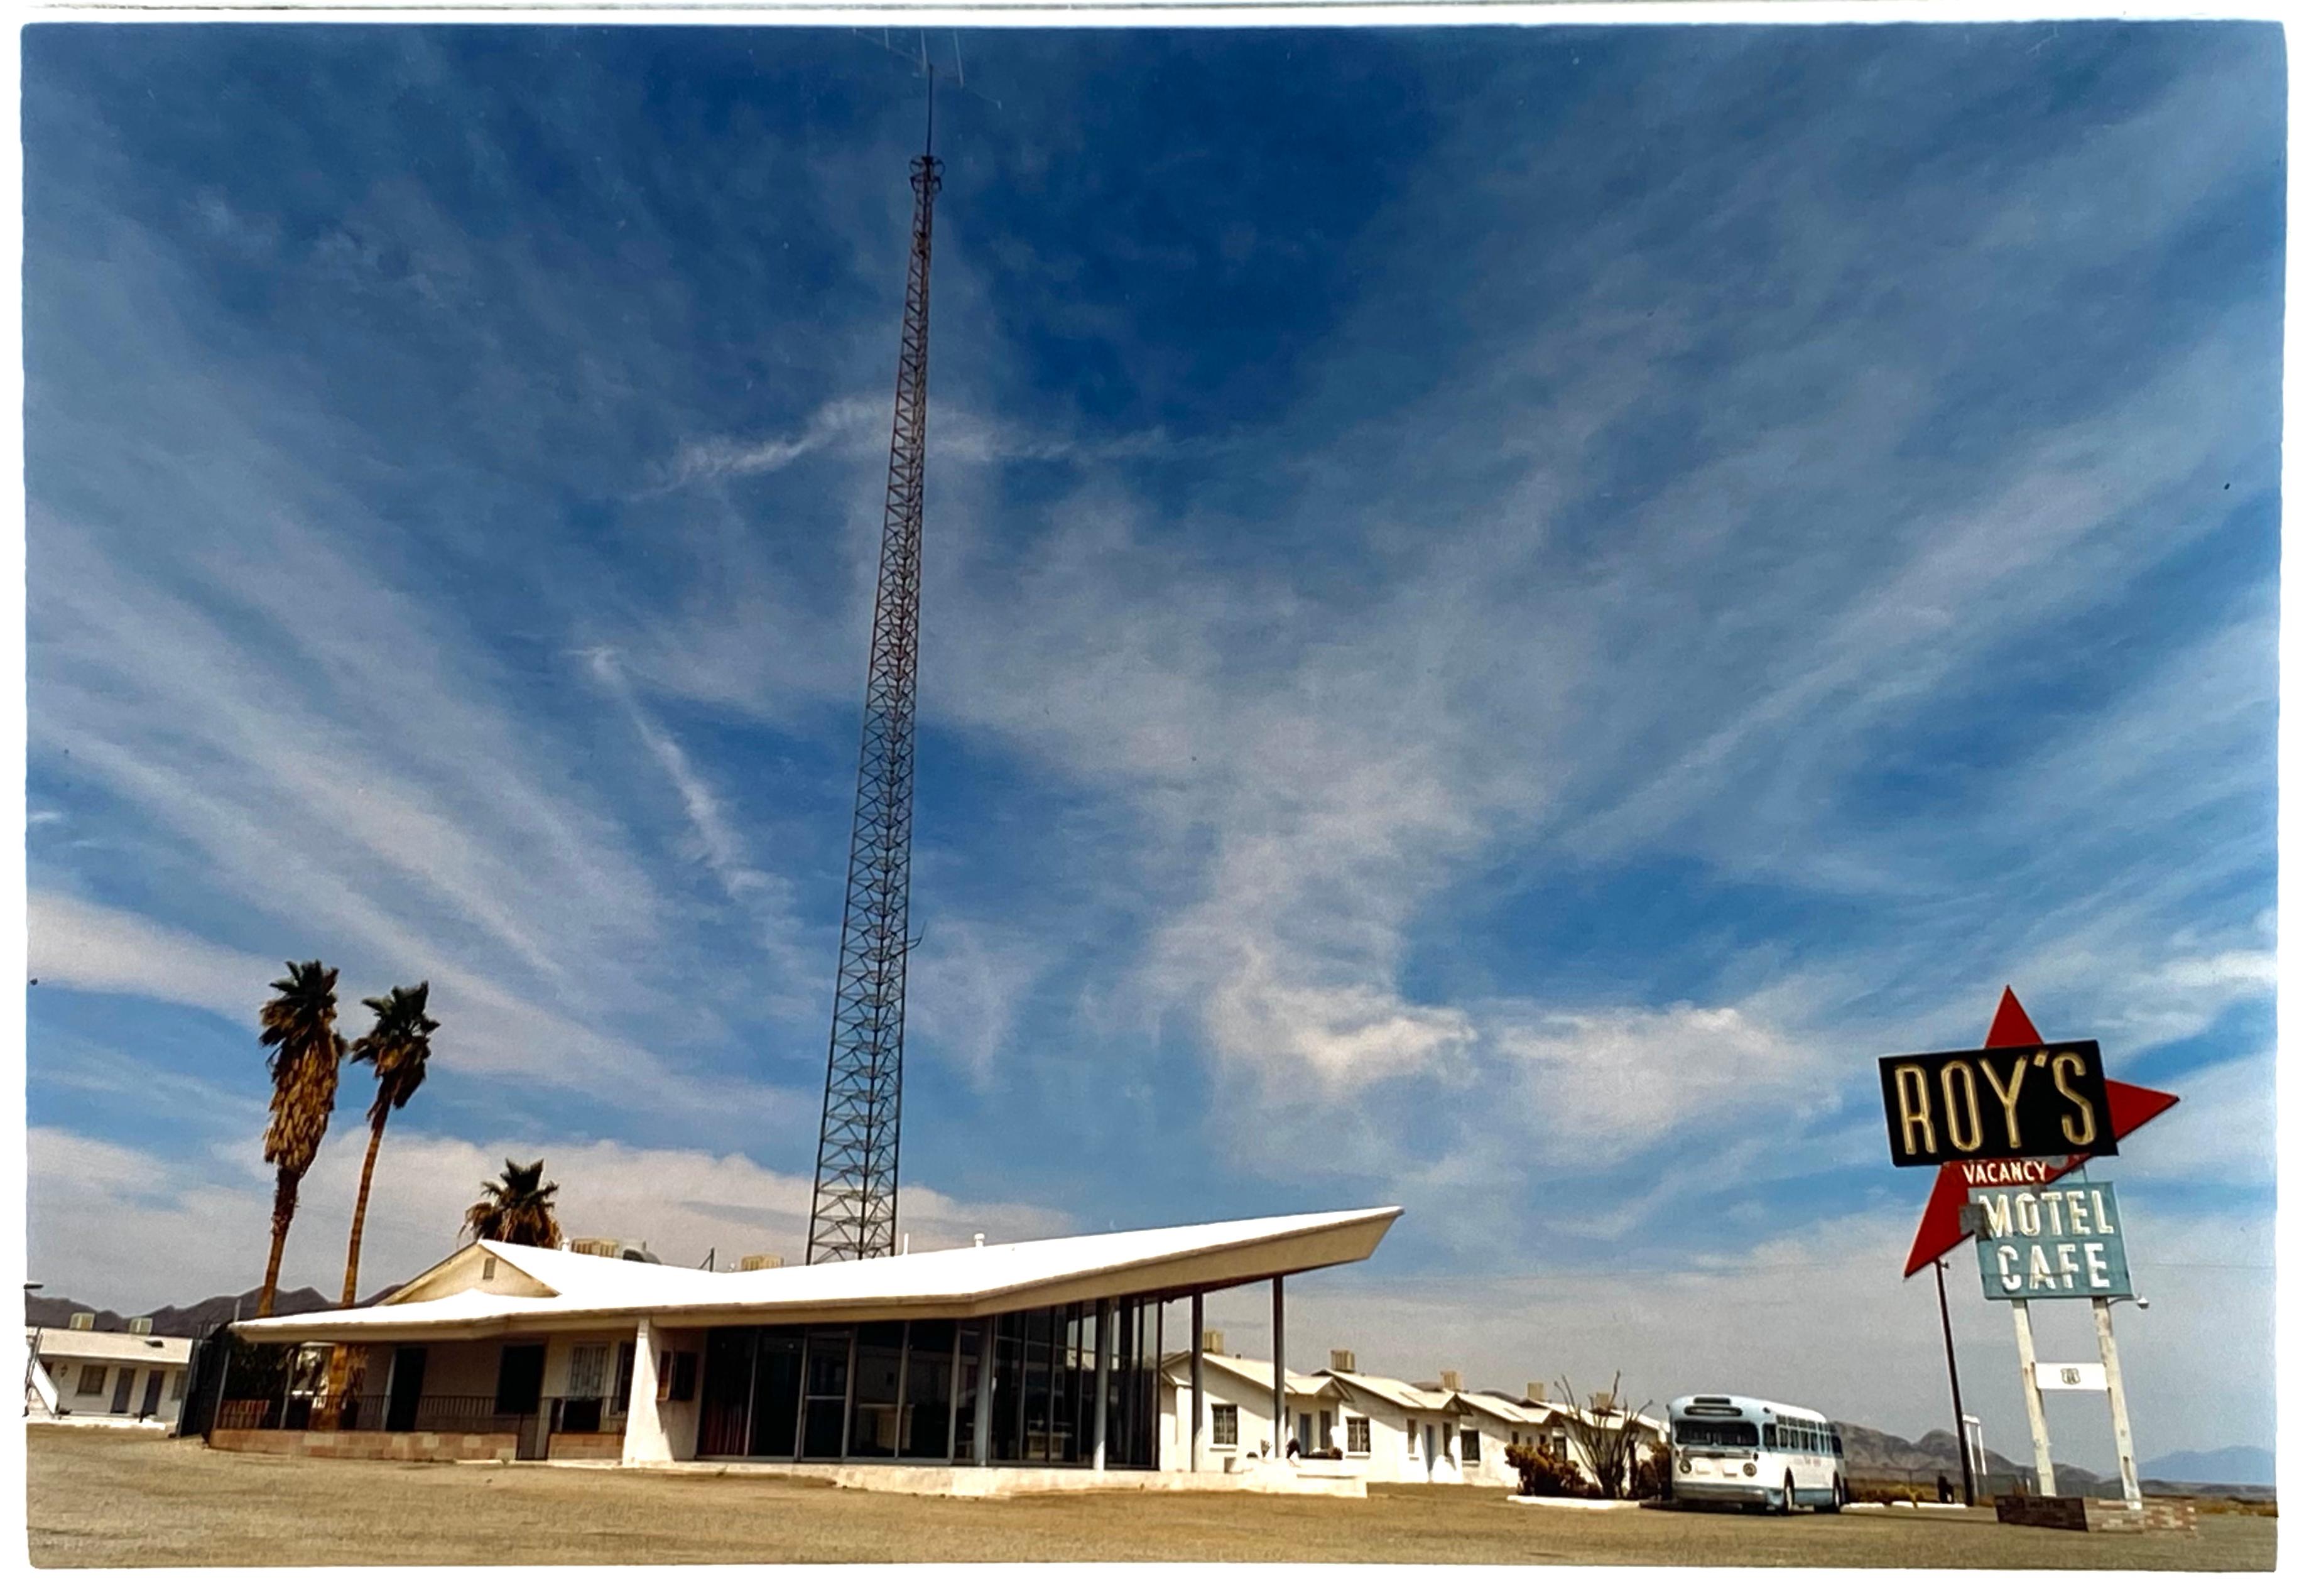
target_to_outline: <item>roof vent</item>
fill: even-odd
[[[1330,1351],[1328,1367],[1332,1371],[1351,1374],[1355,1373],[1355,1360],[1353,1352],[1347,1349],[1335,1349]]]
[[[1441,1388],[1448,1392],[1457,1393],[1462,1389],[1462,1378],[1458,1370],[1446,1369],[1440,1372],[1440,1377]]]
[[[1224,1355],[1224,1339],[1223,1331],[1215,1329],[1206,1329],[1203,1333],[1201,1349],[1204,1353]]]
[[[69,1317],[68,1329],[74,1331],[91,1331],[94,1329],[95,1316],[92,1311],[74,1312]]]
[[[659,1263],[659,1259],[646,1248],[646,1244],[629,1244],[611,1238],[578,1238],[566,1243],[567,1250],[576,1254],[641,1263]]]
[[[129,1333],[139,1336],[149,1336],[152,1331],[153,1320],[148,1316],[130,1319],[127,1328]]]
[[[775,1269],[784,1266],[782,1255],[755,1254],[742,1255],[737,1264],[738,1271],[746,1272]]]

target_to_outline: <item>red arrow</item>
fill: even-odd
[[[1904,1277],[1912,1276],[1963,1241],[1959,1213],[1969,1199],[1969,1186],[1959,1161],[1941,1164],[1904,1269]],[[2175,1094],[2108,1079],[2104,1082],[2114,1137],[2120,1140],[2179,1100]],[[2009,986],[2005,988],[1984,1046],[1993,1048],[2038,1045],[2043,1040]],[[2065,1161],[2049,1178],[2057,1178],[2088,1161],[2081,1156]]]

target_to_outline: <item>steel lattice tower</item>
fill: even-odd
[[[843,920],[807,1262],[889,1255],[896,1252],[897,1185],[912,798],[921,546],[924,470],[931,220],[942,166],[927,150],[912,162],[912,229]]]

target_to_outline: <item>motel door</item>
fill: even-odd
[[[157,1415],[160,1407],[165,1371],[155,1369],[149,1373],[145,1385],[143,1398],[138,1409],[138,1418],[149,1418]]]
[[[119,1369],[110,1404],[110,1413],[117,1415],[126,1414],[129,1410],[136,1372],[133,1367],[124,1367]]]
[[[388,1431],[408,1432],[415,1429],[427,1360],[427,1348],[421,1345],[395,1347],[390,1371],[385,1426]]]

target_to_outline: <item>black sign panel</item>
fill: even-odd
[[[1902,1168],[1976,1158],[2112,1156],[2117,1152],[2097,1041],[2074,1041],[1881,1057],[1880,1067],[1892,1161]]]

